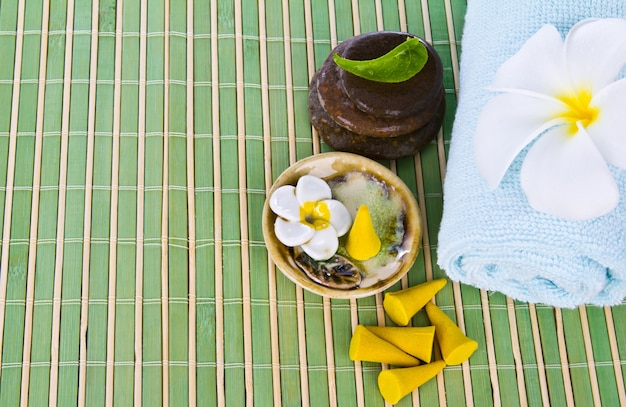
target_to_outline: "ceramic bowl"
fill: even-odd
[[[395,247],[398,254],[391,265],[367,270],[359,287],[352,289],[331,288],[313,281],[294,261],[294,250],[282,244],[276,237],[274,230],[276,216],[270,208],[267,199],[264,206],[262,217],[262,227],[265,243],[271,258],[284,275],[296,284],[309,291],[326,297],[347,299],[371,296],[384,290],[398,281],[409,271],[419,251],[422,227],[421,218],[417,203],[412,193],[400,178],[387,168],[375,161],[356,154],[341,152],[331,152],[308,157],[295,163],[283,172],[277,179],[269,192],[268,197],[278,188],[284,185],[295,185],[300,177],[309,174],[325,180],[330,183],[345,179],[346,174],[360,173],[382,185],[395,202],[401,202],[403,216],[397,219],[402,219],[403,229],[402,242],[398,241]],[[355,201],[349,204],[354,207]],[[357,192],[355,200],[359,200]]]

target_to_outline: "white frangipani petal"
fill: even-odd
[[[279,241],[289,247],[293,247],[301,245],[311,240],[315,234],[315,230],[311,227],[303,223],[287,221],[279,217],[275,221],[274,231]]]
[[[586,220],[606,214],[616,207],[619,199],[619,192],[614,179],[603,158],[586,132],[581,128],[578,134],[572,136],[564,125],[551,130],[538,139],[529,151],[522,165],[520,176],[522,187],[531,206],[540,211],[573,220]]]
[[[300,221],[300,203],[296,197],[295,192],[295,187],[288,185],[280,187],[273,192],[269,200],[269,205],[274,213],[281,217],[291,221]]]
[[[565,68],[563,56],[564,43],[561,35],[553,25],[546,25],[530,38],[515,55],[502,64],[498,70],[490,87],[496,90],[504,90],[511,91],[520,90],[542,94],[552,94],[568,85],[567,77],[563,75]]]
[[[297,198],[300,203],[322,201],[320,200],[330,199],[332,196],[331,190],[328,184],[323,180],[317,177],[309,175],[304,175],[298,180],[295,193]]]
[[[614,209],[619,201],[619,190],[608,163],[626,170],[626,79],[620,79],[626,63],[626,19],[586,19],[575,25],[563,41],[555,26],[545,26],[529,39],[520,50],[500,67],[492,84],[492,89],[505,93],[494,96],[481,113],[478,119],[474,142],[474,150],[478,169],[492,188],[496,187],[518,154],[534,141],[523,162],[520,174],[522,188],[531,206],[537,210],[568,219],[590,219],[607,213]]]
[[[332,192],[329,185],[323,180],[315,176],[305,175],[300,178],[295,187],[287,185],[276,189],[269,198],[269,206],[277,216],[274,226],[275,234],[279,241],[287,246],[292,247],[300,246],[305,253],[315,260],[324,260],[330,258],[336,253],[339,243],[338,237],[343,235],[349,230],[352,223],[352,217],[342,202],[332,199]]]
[[[626,104],[626,79],[622,79],[607,86],[593,98],[592,103],[598,110],[598,117],[594,122],[587,126],[587,131],[601,153],[608,162],[620,168],[626,170],[626,114],[625,110]]]
[[[626,61],[626,19],[609,18],[611,19],[590,19],[581,21],[572,28],[565,39],[565,59],[574,87],[578,89],[588,87],[592,93],[598,92],[606,85],[616,80]]]
[[[312,239],[306,243],[301,245],[301,247],[305,253],[315,260],[326,260],[333,256],[336,252],[339,244],[336,230],[331,225],[327,228],[316,231],[316,232]]]
[[[474,149],[478,169],[492,188],[496,188],[512,162],[519,153],[536,137],[547,129],[563,121],[554,118],[557,112],[563,109],[562,104],[553,100],[534,97],[515,93],[506,93],[495,96],[488,102],[478,119],[474,140]]]
[[[335,229],[339,237],[343,235],[348,232],[352,224],[352,218],[346,207],[340,202],[336,200],[332,199],[324,201],[328,207],[330,214],[330,223]]]

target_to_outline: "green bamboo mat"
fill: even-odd
[[[297,288],[274,267],[264,246],[260,219],[266,192],[280,172],[298,159],[329,150],[311,129],[307,114],[308,81],[335,44],[355,34],[384,29],[410,31],[433,43],[444,63],[448,110],[440,137],[417,156],[384,163],[398,173],[416,195],[426,222],[422,250],[408,276],[391,291],[445,275],[436,265],[437,232],[442,210],[442,184],[457,92],[465,0],[233,0],[140,0],[1,0],[0,5],[0,343],[0,406],[200,405],[384,406],[376,385],[380,364],[350,362],[347,349],[355,324],[386,324],[381,295],[352,301],[325,299]],[[450,367],[398,403],[403,406],[544,406],[625,406],[626,306],[564,310],[523,303],[463,285],[449,284],[436,297],[437,304],[481,345],[468,363]],[[414,325],[427,323],[422,312],[414,318]]]

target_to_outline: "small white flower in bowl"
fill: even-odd
[[[339,243],[339,238],[348,232],[352,223],[352,219],[346,207],[339,201],[332,199],[331,187],[323,180],[310,174],[300,177],[295,187],[291,185],[285,185],[275,190],[269,200],[269,206],[277,216],[274,227],[276,236],[280,242],[287,246],[292,247],[300,246],[305,253],[315,260],[327,260],[336,253]]]

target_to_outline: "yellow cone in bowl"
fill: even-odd
[[[394,345],[405,352],[427,363],[431,362],[435,332],[435,326],[417,327],[398,327],[376,326],[367,326],[366,328],[375,335]]]
[[[431,322],[436,328],[436,335],[443,359],[449,365],[457,365],[467,360],[477,348],[478,344],[475,340],[468,338],[454,322],[431,301],[425,308],[428,316]]]
[[[349,350],[349,358],[354,361],[357,360],[382,363],[398,366],[415,366],[420,363],[418,359],[403,351],[394,345],[377,336],[362,325],[358,325],[355,330],[351,339]]]
[[[431,363],[413,367],[389,369],[381,371],[378,377],[378,384],[380,393],[388,403],[395,404],[408,394],[437,375],[447,364],[443,361],[439,360]]]
[[[395,292],[390,292],[385,294],[383,304],[385,311],[394,323],[401,326],[405,326],[409,323],[410,319],[432,299],[436,293],[442,289],[446,284],[447,280],[443,278],[427,282]]]
[[[380,251],[381,245],[380,239],[377,235],[373,225],[369,209],[366,205],[361,205],[358,209],[351,229],[346,242],[346,250],[354,259],[364,261],[376,255]]]

